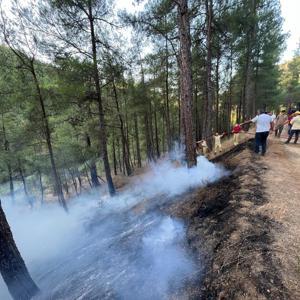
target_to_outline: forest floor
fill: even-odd
[[[263,157],[256,155],[252,150],[252,142],[244,143],[219,158],[226,167],[233,171],[231,175],[216,183],[210,185],[203,189],[198,189],[188,193],[178,202],[168,208],[168,213],[185,220],[187,227],[187,238],[188,246],[194,254],[199,266],[203,272],[201,277],[186,286],[175,299],[300,299],[300,193],[299,189],[300,175],[300,145],[285,145],[277,139],[270,137],[267,155]]]

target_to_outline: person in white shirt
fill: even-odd
[[[202,140],[201,144],[202,148],[203,154],[205,157],[207,155],[209,151],[208,150],[208,146],[206,140]]]
[[[217,151],[221,152],[223,151],[221,142],[221,138],[222,138],[224,134],[220,135],[217,133],[215,133],[214,137],[213,135],[214,139],[214,153],[217,154]]]
[[[200,154],[200,149],[202,149],[201,154],[204,154],[202,155],[207,156],[209,151],[208,146],[206,140],[202,139],[204,140],[199,140],[201,141],[196,142],[197,146],[197,153]]]
[[[262,111],[259,114],[250,121],[256,124],[255,145],[255,153],[259,153],[260,146],[262,149],[262,155],[265,155],[266,151],[266,148],[267,140],[270,130],[273,130],[273,122],[272,117],[268,114]]]

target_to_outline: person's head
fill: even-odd
[[[286,110],[281,110],[281,113],[284,114],[286,113]]]
[[[217,131],[215,134],[217,137],[219,135]]]
[[[236,123],[235,126],[238,126],[240,124]]]

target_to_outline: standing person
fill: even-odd
[[[274,122],[276,118],[276,116],[274,112],[274,111],[271,113],[270,113],[272,120],[272,122]]]
[[[208,148],[208,146],[206,140],[203,139],[201,142],[202,150],[204,156],[207,156],[209,151]]]
[[[282,110],[278,115],[276,118],[275,129],[275,137],[276,137],[280,138],[283,128],[288,118],[288,117],[285,110]]]
[[[216,155],[217,151],[221,152],[223,151],[221,143],[221,139],[224,135],[225,134],[219,135],[218,132],[216,132],[214,136],[214,152]]]
[[[292,134],[291,133],[291,129],[292,127],[291,120],[293,119],[294,113],[297,111],[290,109],[288,113],[288,135]]]
[[[240,125],[240,124],[237,123],[233,128],[232,132],[233,134],[233,142],[235,146],[239,144],[239,139],[240,133],[242,129]]]
[[[198,150],[202,149],[202,153],[200,154],[204,154],[202,155],[207,156],[209,151],[208,146],[206,140],[202,139],[204,140],[201,140],[197,142],[196,141],[197,147]]]
[[[292,127],[291,126],[291,130],[288,139],[285,143],[288,144],[292,138],[295,133],[295,137],[294,144],[296,144],[298,140],[300,131],[300,111],[298,111],[294,113],[294,117],[291,119],[290,123]]]
[[[261,110],[260,114],[253,118],[250,122],[254,123],[256,124],[255,145],[255,152],[258,154],[261,146],[262,150],[261,154],[264,156],[266,152],[266,148],[267,140],[270,130],[273,130],[273,121],[271,116],[265,112]]]

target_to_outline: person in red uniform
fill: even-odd
[[[239,144],[239,139],[240,133],[242,129],[240,125],[241,124],[235,124],[235,126],[234,126],[232,131],[233,135],[233,142],[235,146]]]

